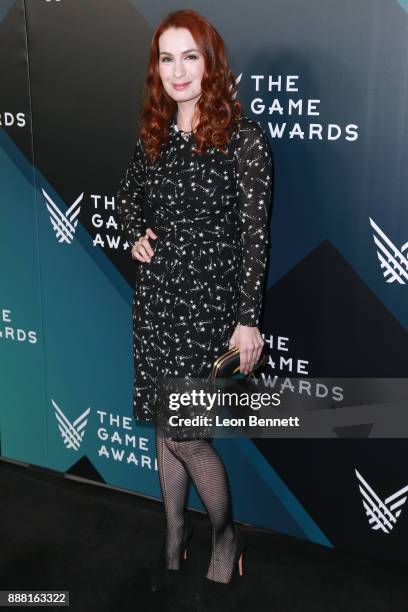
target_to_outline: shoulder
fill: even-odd
[[[260,149],[263,149],[266,155],[271,154],[271,146],[267,135],[261,124],[256,120],[245,115],[241,115],[239,130],[235,129],[235,143],[238,147],[250,150],[256,146]]]
[[[264,130],[260,123],[256,120],[245,115],[241,115],[240,122],[240,134],[243,134],[249,137],[258,137],[265,134]]]
[[[242,146],[242,144],[246,144],[258,142],[265,145],[268,143],[268,138],[262,126],[258,121],[243,114],[240,119],[239,131],[237,128],[235,131],[235,136]]]
[[[133,153],[133,159],[137,162],[141,163],[145,165],[147,160],[146,156],[143,142],[140,136],[139,136],[136,141],[136,142]]]
[[[143,142],[140,136],[137,139],[135,147],[135,150],[134,150],[136,154],[140,154],[144,156],[145,154],[143,143]]]

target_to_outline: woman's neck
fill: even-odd
[[[176,113],[176,123],[179,130],[183,132],[191,132],[193,129],[192,123],[193,119],[193,112],[186,112],[183,114],[179,109]]]

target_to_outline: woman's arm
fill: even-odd
[[[238,346],[240,350],[240,371],[246,374],[250,372],[260,356],[264,342],[258,328],[263,295],[269,233],[268,220],[272,191],[272,159],[267,138],[259,124],[255,121],[246,119],[240,130],[239,139],[239,148],[236,153],[237,159],[237,190],[242,258],[237,326],[229,342],[229,347]]]
[[[238,324],[246,326],[258,326],[261,307],[262,303],[269,236],[268,216],[271,202],[273,165],[268,140],[260,125],[256,121],[248,120],[245,125],[241,127],[240,138],[240,150],[237,150],[237,191],[239,211],[242,252],[242,272],[240,286],[240,300],[238,312]]]
[[[146,222],[143,216],[143,209],[142,205],[144,197],[144,189],[146,181],[146,161],[142,144],[140,137],[137,142],[133,153],[126,170],[120,181],[120,187],[115,196],[115,201],[121,228],[122,236],[129,242],[131,247],[145,232],[144,226]]]

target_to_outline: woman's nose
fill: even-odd
[[[173,75],[175,78],[179,78],[183,76],[185,74],[185,70],[183,64],[178,62],[175,62],[174,64]]]

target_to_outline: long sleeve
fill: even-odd
[[[246,124],[242,125],[239,137],[240,143],[240,148],[237,152],[237,188],[242,256],[242,262],[240,288],[240,297],[237,322],[242,325],[258,326],[262,303],[269,237],[268,216],[271,203],[273,166],[268,140],[261,126],[255,120],[247,119]]]
[[[143,207],[144,191],[146,180],[146,161],[142,143],[140,137],[137,142],[133,153],[126,170],[120,181],[120,187],[115,196],[116,206],[120,223],[120,227],[122,235],[132,246],[140,236],[145,234],[145,220],[143,216]]]

